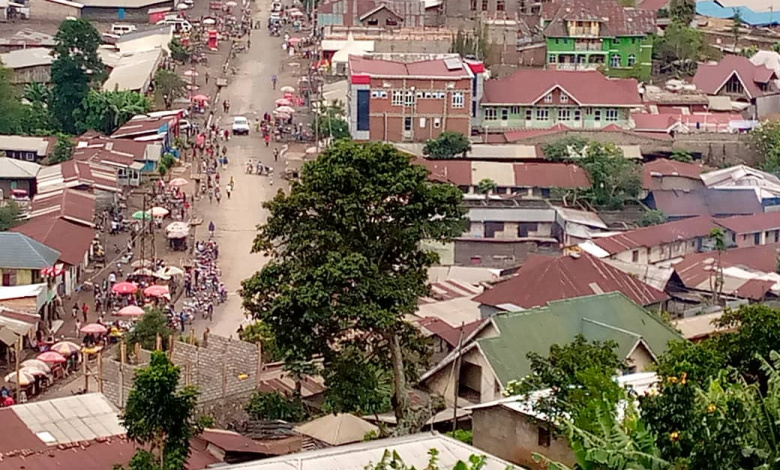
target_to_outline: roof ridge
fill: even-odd
[[[622,328],[592,319],[587,317],[582,317],[582,321],[591,323],[605,328],[624,333],[631,336],[638,338],[642,338],[642,335]]]

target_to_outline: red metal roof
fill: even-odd
[[[718,219],[717,223],[722,226],[738,234],[758,232],[772,230],[780,230],[780,212],[770,212],[768,213],[761,213],[752,215],[738,216],[722,219]]]
[[[11,231],[22,233],[51,248],[60,252],[60,261],[75,266],[81,265],[91,246],[95,233],[93,228],[71,222],[55,216],[46,216],[37,218],[19,226],[14,227]]]
[[[700,176],[704,168],[696,164],[679,162],[673,160],[663,159],[658,159],[643,165],[642,174],[642,184],[644,189],[662,189],[654,183],[653,177],[663,177],[672,176],[686,178],[701,181]]]
[[[461,337],[461,329],[462,331],[462,336],[464,340],[474,331],[479,327],[483,320],[477,320],[459,327],[453,327],[443,320],[437,317],[425,317],[416,322],[418,326],[441,338],[452,347],[457,347]]]
[[[301,450],[301,438],[296,436],[291,438],[263,441],[256,441],[235,432],[215,429],[206,429],[195,439],[200,439],[217,447],[226,452],[247,453],[261,454],[264,456],[271,456],[284,455]]]
[[[467,160],[440,160],[416,159],[413,163],[426,167],[430,173],[429,179],[436,181],[454,184],[458,186],[470,186],[472,178],[471,162]]]
[[[746,57],[734,55],[726,55],[718,64],[700,64],[692,81],[700,91],[712,95],[718,94],[721,89],[732,76],[737,75],[749,97],[754,98],[765,94],[759,86],[777,78],[774,72],[763,65],[755,65]]]
[[[517,163],[513,165],[515,176],[515,183],[517,187],[562,188],[589,188],[591,184],[589,176],[585,170],[574,164],[556,163]]]
[[[614,254],[641,247],[652,247],[674,242],[708,236],[711,230],[717,226],[713,219],[707,216],[701,216],[638,229],[603,238],[596,238],[591,241],[610,254]]]
[[[55,192],[38,195],[33,199],[30,216],[33,218],[44,216],[54,216],[62,218],[78,224],[93,226],[95,214],[95,196],[87,192],[71,189],[66,189],[60,192]]]
[[[579,106],[636,106],[642,104],[638,91],[638,82],[634,79],[609,79],[597,71],[562,71],[547,69],[521,69],[506,78],[487,81],[484,86],[483,104],[534,105],[555,89],[567,94]],[[606,94],[603,90],[610,90]]]
[[[419,77],[427,79],[448,79],[471,78],[471,73],[469,69],[460,58],[426,60],[408,63],[355,56],[349,56],[349,67],[350,75],[367,75],[373,77]],[[456,68],[449,68],[445,61],[455,60],[460,65]]]
[[[48,446],[37,437],[17,415],[11,408],[4,408],[0,410],[0,439],[0,455],[7,456],[15,451],[31,451],[35,452],[45,450]],[[1,467],[5,469],[5,459],[3,459]],[[33,469],[37,467],[26,467],[29,469]]]
[[[727,217],[741,215],[750,215],[763,212],[763,207],[754,190],[750,189],[722,189],[709,188],[690,191],[670,190],[652,190],[652,202],[656,209],[660,210],[668,217],[672,218],[708,215],[715,217]]]
[[[531,308],[546,305],[548,302],[610,292],[621,292],[639,305],[649,305],[669,299],[666,294],[642,282],[630,274],[625,273],[590,255],[584,253],[577,256],[546,257],[539,255],[531,255],[514,277],[496,284],[493,288],[474,298],[475,301],[492,306],[504,304],[513,304],[523,308]]]
[[[558,0],[542,3],[542,19],[549,22],[544,30],[544,36],[549,37],[569,37],[566,23],[570,21],[598,21],[600,25],[599,33],[600,37],[610,37],[643,36],[656,31],[656,15],[654,11],[623,7],[617,0],[601,0],[597,1],[581,0]]]

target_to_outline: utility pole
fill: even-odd
[[[464,328],[464,323],[462,323],[459,332],[459,337],[455,362],[453,366],[455,371],[454,377],[455,383],[453,407],[453,416],[452,429],[454,432],[457,428],[458,399],[460,380],[460,372],[462,349],[463,334]]]

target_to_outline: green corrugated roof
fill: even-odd
[[[52,266],[56,263],[61,253],[23,234],[15,232],[0,232],[0,269],[4,268],[15,269],[40,269]]]
[[[522,378],[530,373],[530,364],[527,358],[529,351],[547,356],[551,345],[569,343],[579,334],[591,341],[615,341],[618,345],[618,355],[626,358],[640,337],[656,356],[664,352],[670,340],[678,340],[682,337],[672,328],[663,323],[660,318],[639,306],[619,292],[610,293],[551,302],[547,306],[523,311],[497,314],[492,318],[501,333],[496,337],[477,340],[478,344],[502,383]]]

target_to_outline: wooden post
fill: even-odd
[[[97,362],[97,369],[98,367],[97,376],[98,392],[103,393],[103,377],[102,373],[103,365],[103,352],[102,350],[98,353]]]
[[[190,345],[194,345],[195,341],[195,333],[194,328],[191,328],[189,334],[189,338],[188,342]]]
[[[155,350],[158,351],[162,350],[162,338],[160,334],[159,333],[156,335],[155,344]]]
[[[264,369],[263,356],[262,341],[258,341],[257,345],[258,355],[258,361],[256,375],[256,385],[260,385],[261,375]]]
[[[123,339],[120,344],[120,355],[119,378],[119,406],[122,407],[124,406],[124,365],[126,361],[126,344]]]
[[[82,356],[83,373],[84,377],[84,391],[87,392],[89,391],[89,376],[87,366],[88,353],[84,353]]]
[[[174,348],[175,340],[173,335],[170,335],[168,339],[169,355],[170,359],[172,360],[174,352]]]
[[[20,370],[20,363],[22,344],[22,336],[20,335],[15,345],[15,360],[16,382],[16,389],[17,395],[16,399],[17,403],[20,401],[21,395],[21,388],[20,381],[21,383]]]
[[[225,355],[223,355],[222,362],[222,395],[223,399],[226,396],[227,392],[227,360]]]
[[[140,363],[141,347],[140,343],[135,343],[134,347],[135,351],[135,356],[137,364],[138,363]]]
[[[453,407],[453,418],[452,429],[454,432],[457,428],[457,414],[458,398],[460,379],[461,360],[464,323],[462,323],[460,328],[458,345],[457,348],[457,352],[456,361],[453,367],[455,368],[455,383]]]

